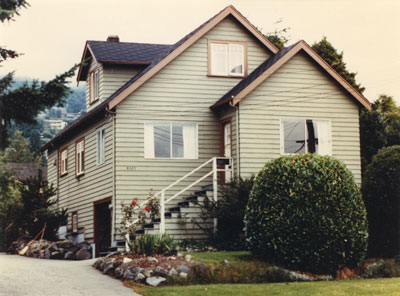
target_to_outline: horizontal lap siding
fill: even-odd
[[[280,119],[286,117],[321,119],[327,119],[331,120],[333,156],[344,162],[353,173],[357,182],[361,182],[359,128],[359,110],[354,100],[346,94],[305,56],[298,54],[287,63],[240,102],[240,131],[241,171],[244,176],[255,174],[262,168],[265,162],[280,156]]]
[[[83,132],[78,136],[68,142],[68,174],[59,178],[59,208],[68,208],[68,213],[78,210],[78,228],[84,227],[85,239],[91,241],[93,240],[93,202],[113,196],[113,130],[112,119],[110,118]],[[75,176],[75,141],[81,137],[85,137],[85,174],[78,179]],[[96,164],[97,152],[97,139],[96,132],[99,127],[106,127],[105,135],[106,139],[105,152],[105,163],[99,166]],[[72,227],[69,216],[68,228]]]
[[[55,150],[48,154],[47,159],[47,179],[50,186],[51,183],[54,187],[54,188],[58,190],[57,187],[57,162],[58,164],[57,155],[57,150]]]
[[[212,157],[220,155],[220,121],[209,107],[241,80],[234,78],[207,77],[207,62],[208,38],[213,39],[247,41],[249,72],[259,65],[268,57],[268,53],[237,24],[232,19],[227,19],[194,44],[126,99],[117,106],[116,125],[116,172],[117,224],[120,219],[120,202],[128,203],[134,196],[144,201],[151,187],[156,193],[197,167]],[[144,122],[170,122],[189,122],[198,124],[198,160],[158,159],[144,159]],[[170,196],[211,170],[211,166],[186,180],[179,186],[174,187],[167,195]],[[204,182],[200,185],[211,183],[211,178]],[[178,200],[172,202],[167,207],[173,206]],[[190,190],[187,194],[183,194],[181,198],[186,196],[194,190]]]

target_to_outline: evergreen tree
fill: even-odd
[[[347,68],[346,64],[343,60],[343,52],[339,53],[327,39],[325,36],[322,40],[312,45],[313,50],[317,52],[326,62],[352,86],[361,93],[366,89],[356,82],[355,76],[358,74],[354,72],[350,72]]]
[[[17,130],[12,138],[11,143],[9,147],[5,149],[5,151],[1,153],[5,162],[26,163],[30,163],[37,162],[38,160],[34,153],[30,151],[29,147],[30,145],[28,141],[22,136],[22,132]]]
[[[9,144],[9,137],[8,130],[12,122],[19,123],[37,124],[36,115],[40,112],[55,105],[62,106],[64,103],[64,98],[69,94],[70,90],[67,84],[67,79],[73,76],[76,70],[79,65],[76,65],[68,71],[57,76],[48,82],[40,82],[35,80],[31,83],[25,83],[17,88],[13,88],[14,78],[11,72],[0,79],[0,149],[6,148]],[[14,15],[18,13],[19,9],[28,5],[27,1],[21,0],[1,0],[0,5],[0,22],[13,20]],[[1,62],[9,58],[14,58],[19,55],[14,51],[0,47]]]

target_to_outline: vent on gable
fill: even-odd
[[[107,42],[119,42],[119,36],[117,35],[111,35],[107,37]]]

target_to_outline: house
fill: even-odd
[[[179,239],[204,237],[203,233],[191,222],[181,223],[178,216],[196,217],[198,211],[183,208],[191,203],[185,198],[197,190],[213,190],[206,185],[216,182],[215,169],[227,170],[222,178],[229,181],[231,168],[237,176],[248,177],[258,172],[267,161],[289,153],[316,153],[332,155],[345,163],[359,183],[361,179],[360,157],[359,108],[371,108],[368,100],[355,90],[329,66],[302,40],[280,51],[270,42],[239,12],[233,6],[229,6],[174,44],[170,45],[121,42],[117,36],[111,36],[105,41],[87,41],[82,59],[88,62],[79,68],[78,81],[85,81],[87,86],[86,113],[43,147],[49,153],[48,179],[56,186],[60,207],[68,207],[69,215],[68,232],[84,234],[85,239],[95,244],[97,253],[104,250],[119,239],[118,224],[121,218],[121,203],[128,204],[134,197],[145,201],[151,188],[160,199],[168,200],[180,191],[185,191],[164,206],[159,227]],[[170,189],[169,186],[192,171],[192,173]],[[183,190],[194,182],[199,182],[187,190]],[[224,155],[227,159],[213,159]]]

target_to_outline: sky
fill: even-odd
[[[289,45],[302,39],[311,44],[320,40],[325,36],[338,50],[344,52],[344,58],[349,70],[358,73],[355,79],[366,88],[364,95],[372,102],[382,93],[392,95],[400,105],[400,0],[394,0],[222,0],[43,0],[28,0],[31,6],[21,10],[15,21],[0,23],[0,45],[25,54],[17,59],[4,62],[0,68],[0,77],[13,70],[16,77],[34,78],[42,80],[48,80],[65,71],[80,61],[86,40],[105,40],[110,35],[119,35],[120,41],[131,42],[158,43],[172,44],[227,6],[232,4],[257,27],[265,33],[289,27]]]

